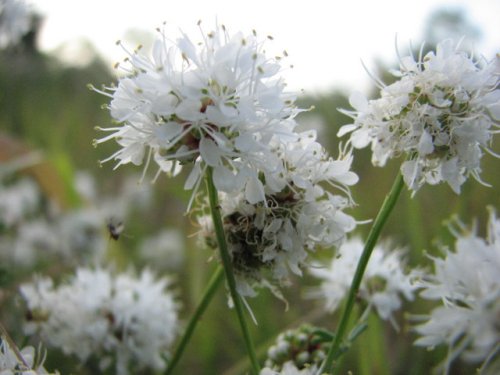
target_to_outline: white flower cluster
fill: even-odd
[[[33,283],[23,285],[20,290],[28,306],[28,319],[24,328],[27,334],[39,333],[46,344],[59,348],[66,354],[76,355],[83,363],[92,355],[97,356],[101,369],[107,369],[115,362],[115,373],[120,375],[128,374],[131,369],[138,371],[144,368],[159,370],[165,368],[164,354],[176,337],[178,328],[177,305],[171,293],[166,290],[169,282],[165,279],[156,280],[150,271],[144,270],[138,279],[128,274],[112,275],[107,271],[102,269],[91,270],[82,268],[77,270],[76,275],[66,283],[56,287],[50,279],[42,278]]]
[[[241,191],[234,194],[220,194],[220,201],[223,223],[240,294],[246,296],[255,296],[254,286],[269,285],[265,278],[263,271],[270,270],[272,281],[282,285],[287,283],[290,271],[297,275],[301,275],[309,251],[313,251],[319,247],[337,246],[344,240],[346,233],[352,231],[356,225],[356,221],[342,211],[352,204],[347,186],[357,182],[357,175],[350,171],[352,159],[350,151],[346,151],[336,160],[328,156],[320,144],[315,141],[315,132],[298,133],[298,141],[285,143],[275,151],[283,164],[283,172],[278,175],[264,173],[265,201],[252,204]],[[206,215],[199,220],[200,226],[205,227],[201,233],[208,238],[207,244],[215,245],[211,229],[212,223]],[[337,188],[343,195],[335,195],[324,189],[332,186]]]
[[[0,261],[13,265],[28,267],[55,257],[70,265],[83,261],[89,263],[102,260],[108,243],[108,239],[105,232],[107,221],[114,216],[124,220],[132,209],[149,200],[149,187],[138,189],[136,177],[126,181],[118,194],[114,198],[100,196],[93,185],[95,181],[88,175],[80,171],[76,179],[76,188],[83,203],[81,207],[62,211],[51,201],[47,204],[42,204],[43,193],[33,179],[12,175],[0,180],[0,224],[2,231],[0,238]]]
[[[434,258],[434,274],[422,282],[424,289],[420,294],[426,299],[439,300],[442,304],[433,310],[425,323],[416,327],[416,330],[421,337],[416,341],[417,345],[432,347],[443,344],[448,345],[450,352],[447,359],[447,364],[459,356],[469,362],[487,362],[498,348],[500,341],[499,317],[500,313],[500,221],[492,211],[489,218],[488,235],[486,239],[481,238],[473,231],[466,231],[463,225],[459,223],[462,233],[454,231],[456,236],[455,251],[446,250],[446,258]],[[497,354],[495,364],[488,364],[500,368],[500,362]]]
[[[128,74],[119,80],[118,86],[96,90],[112,98],[109,108],[112,116],[120,126],[100,130],[112,132],[109,136],[96,140],[95,144],[114,139],[122,147],[105,161],[113,159],[118,160],[117,166],[128,163],[139,165],[145,161],[146,169],[151,159],[155,161],[161,171],[177,175],[185,164],[192,164],[191,172],[185,183],[185,189],[197,189],[207,166],[214,167],[214,182],[219,190],[245,189],[247,200],[253,203],[264,200],[262,181],[258,178],[260,172],[276,173],[281,164],[272,150],[272,145],[295,136],[292,131],[296,125],[294,118],[299,111],[294,105],[295,95],[285,92],[285,84],[278,74],[281,70],[280,57],[272,58],[266,57],[264,49],[265,41],[254,33],[249,35],[238,34],[230,35],[224,26],[217,25],[214,31],[205,34],[200,25],[201,42],[193,42],[184,32],[174,43],[162,32],[153,47],[151,59],[135,51],[128,58],[129,66],[124,68]]]
[[[0,0],[0,50],[9,46],[17,44],[20,40],[29,30],[31,23],[32,10],[29,7],[24,0]]]
[[[489,152],[492,137],[500,123],[500,55],[491,61],[481,65],[450,40],[446,40],[437,45],[436,52],[430,52],[416,62],[412,55],[400,58],[400,69],[393,74],[400,79],[393,84],[381,87],[381,98],[368,101],[361,93],[354,93],[349,100],[355,111],[343,111],[354,119],[354,124],[342,126],[338,136],[351,132],[350,141],[355,148],[363,148],[371,144],[373,165],[384,166],[388,159],[404,155],[409,159],[402,164],[401,171],[408,187],[415,192],[426,183],[433,185],[445,181],[457,194],[469,174],[480,182],[480,160],[484,151]]]
[[[38,208],[40,196],[40,193],[36,184],[31,180],[26,178],[9,185],[5,181],[1,181],[0,188],[0,221],[3,227],[8,228],[17,225],[26,218],[34,214]]]
[[[401,295],[407,300],[413,300],[417,286],[414,281],[421,276],[421,270],[415,269],[408,273],[404,272],[403,252],[399,250],[389,250],[389,246],[383,245],[377,245],[373,250],[358,292],[358,297],[366,302],[369,307],[374,307],[381,318],[390,321],[396,328],[397,325],[392,314],[401,307],[402,301]],[[323,282],[317,290],[310,291],[310,297],[322,299],[325,303],[325,308],[329,311],[335,311],[343,299],[348,293],[358,262],[363,250],[364,242],[358,237],[350,239],[342,244],[328,269],[318,264],[309,267],[309,273]]]
[[[353,204],[348,187],[358,181],[357,175],[350,171],[352,160],[350,148],[341,150],[339,160],[333,160],[316,141],[315,131],[297,133],[295,116],[301,111],[294,106],[295,95],[285,92],[285,84],[279,76],[282,57],[268,58],[264,49],[265,41],[254,32],[246,36],[240,33],[231,36],[224,26],[217,25],[214,31],[205,34],[201,28],[202,40],[196,45],[184,34],[174,43],[163,33],[153,46],[152,59],[135,52],[130,54],[128,74],[119,80],[118,87],[96,90],[112,98],[109,109],[119,126],[102,130],[112,132],[95,143],[114,139],[122,148],[109,158],[118,160],[118,166],[129,162],[148,165],[152,159],[158,164],[159,170],[176,175],[186,163],[193,165],[184,187],[194,190],[189,208],[207,168],[213,168],[213,182],[221,197],[221,203],[231,255],[242,295],[254,295],[254,283],[267,284],[260,272],[262,268],[270,268],[274,280],[284,283],[289,271],[299,275],[308,251],[318,246],[336,246],[357,223],[342,211]],[[199,218],[205,238],[213,236],[209,218]],[[326,191],[328,187],[336,190],[336,194]]]
[[[35,349],[29,346],[17,351],[10,347],[7,341],[4,337],[0,337],[0,375],[37,375],[48,374],[42,363],[35,363],[36,355]],[[43,363],[43,358],[37,358],[42,360]]]

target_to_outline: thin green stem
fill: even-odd
[[[181,357],[193,333],[196,326],[214,295],[223,278],[224,274],[222,267],[218,267],[209,282],[207,287],[204,292],[202,299],[198,305],[188,324],[179,344],[176,349],[176,350],[169,363],[164,375],[171,375]]]
[[[243,306],[242,302],[236,288],[236,284],[229,252],[227,246],[218,200],[218,194],[213,182],[213,171],[211,167],[208,167],[206,177],[209,200],[213,222],[221,257],[230,293],[239,321],[248,353],[252,368],[252,374],[258,375],[260,368],[255,351],[251,338],[248,327],[245,320]]]
[[[340,351],[343,338],[348,326],[349,320],[362,279],[370,257],[374,247],[386,222],[392,211],[405,183],[401,174],[399,172],[389,193],[386,197],[372,226],[366,241],[363,252],[358,263],[349,292],[335,337],[331,347],[323,364],[321,373],[325,372],[332,375],[335,367],[334,362]]]
[[[19,349],[15,343],[12,339],[7,331],[2,324],[1,322],[0,325],[0,340],[3,337],[12,351],[13,351],[18,360],[18,361],[22,363],[22,365],[26,367],[26,369],[31,369],[31,368],[26,361],[22,355]]]

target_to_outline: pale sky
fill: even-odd
[[[410,41],[418,45],[422,40],[425,23],[430,13],[437,8],[463,8],[470,22],[480,27],[484,35],[475,49],[491,59],[500,49],[500,0],[465,0],[459,1],[437,0],[379,0],[373,1],[349,0],[340,2],[321,0],[284,1],[272,0],[253,0],[244,2],[235,0],[142,0],[134,1],[112,0],[31,0],[32,4],[46,17],[40,40],[42,49],[49,52],[67,41],[69,46],[77,40],[88,39],[111,64],[124,58],[124,52],[114,44],[118,39],[127,40],[127,30],[134,29],[154,34],[155,28],[166,22],[189,33],[194,30],[198,20],[202,19],[208,30],[216,18],[232,32],[241,31],[248,34],[253,28],[261,35],[271,35],[275,38],[271,44],[279,50],[286,49],[289,55],[288,63],[294,64],[294,68],[285,72],[285,79],[292,90],[302,89],[311,94],[327,90],[332,87],[340,87],[348,90],[363,89],[369,80],[361,64],[362,59],[370,69],[376,57],[390,63],[396,59],[394,47],[396,34],[400,50],[404,51]],[[147,33],[144,42],[138,34],[133,42],[147,44]],[[175,31],[171,38],[175,40],[178,35]]]

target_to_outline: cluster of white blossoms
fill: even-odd
[[[15,350],[9,345],[6,338],[0,335],[0,375],[36,375],[49,374],[43,366],[43,358],[37,357],[37,354],[34,348],[29,346],[24,348],[21,350]]]
[[[265,187],[265,202],[250,203],[243,192],[232,194],[224,193],[220,194],[220,202],[223,224],[239,292],[243,296],[255,296],[254,286],[270,286],[265,271],[269,271],[272,284],[287,285],[290,272],[300,276],[307,261],[308,252],[313,251],[319,247],[328,247],[340,245],[348,232],[352,231],[356,226],[356,221],[342,211],[353,204],[349,194],[348,186],[356,183],[358,179],[357,175],[350,171],[352,156],[349,150],[344,150],[336,161],[330,157],[316,140],[314,131],[299,133],[297,141],[285,143],[275,150],[283,165],[282,172],[277,175],[264,173]],[[211,221],[208,215],[200,217],[199,222],[204,229],[200,232],[210,246],[216,247]],[[335,195],[324,188],[333,186],[342,195]]]
[[[5,48],[11,45],[17,44],[23,36],[29,31],[31,23],[32,11],[24,0],[0,0],[0,48]]]
[[[417,345],[432,347],[444,344],[449,347],[447,366],[458,356],[469,362],[485,362],[484,367],[488,369],[495,367],[498,372],[500,368],[498,354],[500,339],[500,222],[492,211],[489,218],[488,235],[486,239],[479,237],[475,230],[469,231],[459,222],[459,230],[453,230],[456,237],[455,252],[447,249],[445,258],[434,258],[434,273],[421,283],[424,288],[420,295],[427,299],[440,301],[441,305],[432,311],[424,324],[417,326],[416,330],[421,337],[416,341]],[[495,363],[487,363],[496,355]]]
[[[3,179],[0,180],[0,222],[4,228],[8,228],[16,226],[26,218],[34,214],[38,209],[40,197],[40,192],[35,182],[28,178],[24,178],[9,184]]]
[[[41,262],[49,262],[56,257],[68,266],[83,262],[87,264],[101,261],[104,257],[109,240],[105,231],[107,222],[112,218],[125,220],[133,209],[143,208],[150,200],[150,186],[137,186],[137,177],[127,179],[114,197],[104,196],[95,188],[95,182],[91,176],[83,172],[77,172],[75,182],[75,188],[82,203],[81,207],[63,210],[40,188],[34,179],[16,174],[6,176],[0,180],[0,262],[25,267],[31,267]]]
[[[269,285],[260,269],[271,269],[272,279],[285,284],[289,271],[300,274],[309,250],[322,246],[338,245],[357,222],[342,211],[353,205],[349,189],[359,179],[350,169],[352,161],[351,148],[341,148],[338,160],[331,158],[317,141],[315,131],[297,133],[295,116],[302,111],[294,106],[295,95],[285,91],[285,83],[279,76],[282,57],[268,58],[264,49],[266,40],[258,37],[256,31],[249,35],[238,34],[230,35],[224,26],[216,25],[215,30],[205,34],[199,23],[202,42],[195,43],[183,33],[174,43],[162,32],[153,47],[151,59],[137,52],[130,53],[126,76],[119,80],[118,86],[95,90],[112,98],[109,109],[119,126],[100,130],[112,132],[95,143],[114,139],[122,148],[106,160],[117,159],[117,166],[125,163],[146,164],[145,170],[153,159],[158,165],[158,171],[176,175],[184,165],[191,164],[191,171],[185,183],[185,188],[194,190],[188,208],[193,204],[195,194],[208,167],[213,169],[213,182],[219,193],[227,240],[241,295],[254,295],[253,285]],[[199,219],[204,237],[215,247],[210,219],[204,216]]]
[[[81,269],[77,270],[76,275],[67,282],[56,287],[50,279],[42,278],[33,283],[21,285],[21,293],[28,307],[27,320],[25,327],[26,334],[39,334],[46,344],[59,348],[66,354],[73,354],[83,362],[96,355],[103,370],[115,365],[114,373],[121,375],[147,368],[159,371],[165,367],[164,355],[176,338],[178,329],[177,305],[170,291],[166,290],[169,283],[165,278],[156,280],[151,272],[144,270],[138,279],[129,274],[121,274],[114,276],[104,269]]]
[[[378,244],[373,250],[357,295],[362,300],[368,304],[369,308],[373,307],[381,318],[390,321],[396,329],[398,327],[392,314],[402,306],[402,297],[410,301],[414,299],[414,293],[418,287],[415,282],[421,277],[422,273],[419,269],[414,269],[407,273],[404,272],[403,250],[389,250],[389,246]],[[325,308],[329,311],[335,311],[348,292],[357,266],[363,250],[364,244],[360,237],[354,237],[343,243],[332,261],[330,266],[326,268],[320,264],[316,264],[309,268],[309,273],[322,281],[320,287],[309,292],[309,297],[318,298],[325,302]]]
[[[403,155],[407,157],[401,168],[406,185],[415,192],[426,183],[433,185],[445,181],[458,194],[461,186],[469,175],[480,181],[480,161],[484,151],[491,153],[490,142],[500,123],[500,55],[482,65],[466,53],[459,50],[460,46],[447,39],[437,45],[436,52],[430,52],[417,61],[411,55],[400,58],[400,69],[392,73],[399,79],[389,86],[382,85],[380,98],[368,101],[361,93],[354,93],[349,100],[355,111],[343,111],[354,119],[354,124],[342,126],[338,136],[351,132],[350,141],[355,148],[363,148],[371,144],[373,165],[384,166],[388,159]]]
[[[271,145],[295,137],[293,130],[296,125],[294,117],[301,111],[294,106],[295,95],[285,91],[285,82],[277,75],[282,69],[280,63],[282,57],[270,58],[266,56],[264,48],[266,39],[259,38],[255,32],[249,35],[238,34],[230,35],[224,26],[217,24],[214,30],[205,34],[200,25],[201,42],[194,42],[184,33],[173,43],[162,31],[153,46],[151,59],[136,51],[127,58],[126,75],[119,80],[118,86],[95,90],[111,97],[109,109],[118,126],[100,130],[112,132],[109,136],[96,140],[95,144],[113,139],[122,147],[103,162],[113,159],[118,161],[117,166],[128,163],[139,165],[145,163],[145,171],[152,159],[158,166],[158,174],[163,171],[174,175],[178,174],[184,165],[191,164],[191,172],[185,183],[185,188],[197,190],[207,167],[214,167],[214,183],[219,190],[227,191],[242,188],[246,193],[246,199],[253,203],[264,200],[263,184],[259,177],[260,172],[278,173],[281,164]]]

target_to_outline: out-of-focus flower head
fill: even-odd
[[[402,296],[407,300],[413,300],[415,291],[417,287],[414,281],[421,276],[421,271],[416,269],[408,273],[404,272],[405,265],[403,259],[403,250],[389,250],[390,247],[385,244],[379,244],[374,248],[358,292],[358,297],[366,302],[369,307],[373,307],[382,319],[389,320],[397,328],[393,313],[402,306]],[[348,292],[364,246],[363,242],[359,236],[348,240],[341,245],[338,252],[331,262],[329,268],[316,264],[309,268],[309,273],[322,281],[320,287],[311,291],[309,297],[323,299],[327,311],[335,311]]]
[[[150,200],[151,187],[146,185],[137,186],[137,176],[126,179],[117,194],[113,197],[100,195],[93,187],[94,182],[90,175],[79,171],[76,180],[76,188],[83,202],[82,206],[63,211],[52,204],[44,204],[43,198],[45,194],[33,179],[25,176],[9,175],[0,180],[0,228],[2,232],[0,239],[0,262],[30,267],[41,261],[46,261],[55,257],[67,264],[95,263],[103,259],[108,243],[105,231],[106,225],[110,219],[125,220],[133,209],[143,208]]]
[[[99,364],[103,370],[115,364],[115,373],[121,375],[147,368],[161,371],[165,366],[164,355],[176,337],[178,330],[177,304],[170,291],[166,289],[169,283],[165,278],[156,280],[151,272],[146,270],[137,278],[129,274],[120,274],[116,276],[103,269],[95,270],[80,268],[69,281],[56,287],[50,279],[43,278],[29,284],[22,285],[21,293],[27,303],[28,311],[25,330],[27,334],[39,333],[46,344],[60,348],[64,353],[75,355],[83,362],[94,356],[99,359]]]
[[[420,337],[415,344],[432,348],[438,345],[447,345],[449,349],[446,366],[457,357],[473,363],[488,362],[498,349],[500,338],[499,318],[500,314],[500,222],[493,211],[490,213],[487,239],[479,237],[475,229],[469,230],[461,223],[457,221],[458,229],[452,227],[452,231],[456,237],[454,251],[444,248],[446,258],[434,258],[434,273],[422,281],[423,290],[420,295],[427,299],[440,301],[440,306],[436,307],[426,318],[426,322],[415,328]],[[495,363],[485,363],[486,369],[500,368],[500,363],[497,351]]]
[[[351,132],[350,141],[355,148],[363,148],[371,144],[373,165],[384,166],[387,160],[403,155],[407,158],[401,168],[406,185],[415,192],[426,183],[433,185],[445,181],[457,194],[469,175],[480,181],[480,161],[484,152],[492,153],[490,147],[493,135],[500,125],[500,54],[490,61],[476,61],[466,53],[460,50],[460,45],[446,39],[437,45],[435,52],[430,52],[416,61],[412,55],[400,57],[400,68],[392,73],[399,79],[394,83],[387,86],[380,83],[381,98],[368,101],[361,93],[354,93],[349,100],[355,111],[342,111],[354,118],[354,123],[341,127],[338,136]]]

